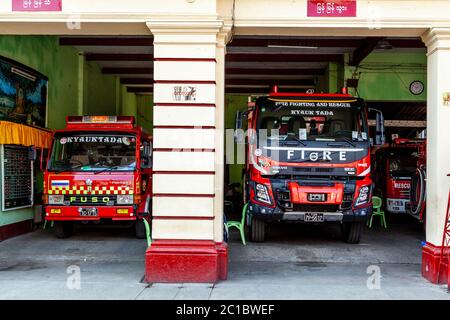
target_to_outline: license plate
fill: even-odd
[[[304,220],[306,222],[324,222],[324,214],[320,213],[305,213]]]
[[[308,193],[308,201],[315,202],[325,202],[326,200],[326,194],[322,193],[317,193],[319,194],[313,193]]]
[[[81,208],[80,212],[79,210],[80,216],[87,217],[94,217],[98,216],[98,212],[97,208]]]

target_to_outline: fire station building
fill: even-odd
[[[99,1],[78,0],[24,1],[9,0],[0,2],[0,143],[2,147],[0,241],[32,230],[41,213],[40,198],[44,188],[39,159],[47,157],[53,130],[64,129],[67,116],[134,116],[138,125],[146,129],[153,137],[152,217],[151,230],[152,244],[142,254],[146,262],[146,281],[151,282],[213,282],[226,279],[231,248],[224,238],[225,186],[235,182],[241,183],[243,164],[231,164],[226,159],[227,140],[226,129],[234,129],[236,110],[247,110],[248,96],[267,95],[274,84],[281,92],[303,92],[311,88],[320,93],[340,93],[343,87],[366,101],[369,107],[382,110],[386,121],[386,132],[396,134],[426,131],[427,141],[426,235],[422,249],[422,276],[434,283],[446,281],[447,262],[441,255],[450,183],[450,98],[450,1],[432,0],[422,1],[350,0],[346,1],[286,0],[273,1],[233,0]],[[4,82],[9,73],[12,80],[20,76],[39,84],[32,91],[20,88],[20,81]],[[20,180],[19,164],[28,177]],[[33,101],[31,110],[24,101]]]

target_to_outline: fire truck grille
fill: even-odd
[[[410,195],[410,191],[408,190],[401,190],[403,191],[399,191],[401,192],[399,193],[402,198],[406,198],[409,199]]]
[[[111,206],[116,205],[117,201],[117,195],[64,195],[64,201],[65,205],[84,206]]]
[[[343,201],[341,205],[341,209],[347,210],[345,209],[350,209],[353,203],[353,193],[348,193],[350,194],[345,193],[344,196]]]
[[[319,205],[299,204],[294,204],[293,207],[293,211],[306,212],[335,212],[339,211],[339,206],[337,205]]]

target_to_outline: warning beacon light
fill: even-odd
[[[133,116],[68,116],[66,119],[67,124],[134,124],[135,120]]]

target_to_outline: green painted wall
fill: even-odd
[[[425,53],[385,53],[372,53],[364,60],[358,68],[345,66],[345,77],[349,78],[353,76],[359,79],[358,90],[359,96],[369,101],[426,101],[426,89],[421,95],[415,95],[409,92],[410,83],[416,80],[422,81],[426,88],[427,76],[427,58]]]
[[[22,63],[40,72],[49,78],[48,105],[48,121],[47,126],[52,129],[59,129],[64,128],[66,115],[89,114],[87,115],[100,114],[112,115],[116,114],[116,106],[119,105],[119,109],[125,109],[127,114],[136,115],[136,99],[135,94],[125,94],[119,104],[116,98],[122,96],[117,94],[116,77],[102,75],[98,64],[85,62],[74,48],[66,46],[59,46],[58,37],[54,36],[0,36],[0,55]],[[0,212],[0,226],[22,221],[33,218],[33,209],[26,208],[12,211]],[[42,189],[42,174],[37,172],[37,192]],[[119,89],[126,92],[124,88]]]
[[[89,115],[116,115],[116,95],[114,94],[116,90],[116,77],[104,75],[101,73],[101,69],[96,63],[90,62],[85,62],[85,93],[86,97],[85,99],[84,114]]]
[[[0,36],[0,55],[4,56],[24,64],[40,72],[49,78],[48,109],[52,111],[48,113],[48,127],[57,129],[65,127],[65,116],[71,114],[76,114],[77,110],[78,97],[78,52],[71,47],[59,46],[57,37],[53,36]]]
[[[12,59],[30,67],[49,77],[48,105],[48,121],[47,126],[51,128],[63,128],[65,124],[65,116],[71,114],[77,114],[78,94],[78,54],[73,48],[59,46],[57,37],[51,36],[0,36],[0,55]],[[27,208],[12,211],[0,212],[0,226],[22,221],[33,218],[33,212],[31,208]]]
[[[136,95],[137,103],[137,124],[145,129],[150,133],[153,129],[153,95],[138,95],[140,94]]]
[[[321,93],[334,93],[339,92],[339,82],[338,67],[339,67],[338,63],[329,63],[326,69],[325,70],[324,75],[319,76],[318,79],[316,86],[316,92]]]
[[[136,94],[134,93],[129,93],[128,94],[127,89],[124,85],[120,87],[121,93],[121,98],[120,115],[129,116],[135,116],[136,118],[137,112],[137,101]]]
[[[248,96],[236,95],[227,95],[225,98],[225,129],[235,129],[235,118],[237,111],[246,111],[247,107]],[[242,188],[242,171],[246,166],[243,164],[237,164],[236,157],[228,167],[229,173],[229,183],[237,182],[241,183]],[[225,141],[225,144],[230,143],[229,141]],[[236,143],[234,149],[236,154]]]

